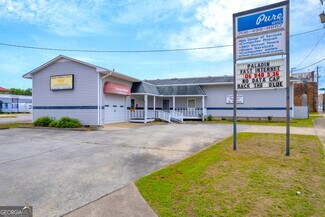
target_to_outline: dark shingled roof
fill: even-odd
[[[206,95],[199,85],[192,85],[172,86],[157,86],[143,82],[134,82],[131,89],[131,93],[145,93],[157,95]]]
[[[150,94],[159,95],[159,93],[157,87],[155,85],[149,84],[145,82],[134,82],[131,89],[131,93],[146,93]]]
[[[184,85],[180,86],[159,86],[157,87],[160,94],[163,95],[206,95],[199,85],[191,85],[185,86],[187,85]]]
[[[146,82],[156,85],[184,85],[189,84],[187,85],[199,84],[218,83],[229,82],[233,82],[233,76],[218,76],[214,77],[210,76],[209,77],[205,77],[189,78],[180,78],[164,79],[150,80],[146,80]]]

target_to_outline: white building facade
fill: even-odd
[[[33,80],[33,121],[42,116],[49,116],[57,119],[66,116],[79,119],[83,125],[100,125],[119,122],[149,122],[158,118],[168,121],[181,121],[185,119],[203,119],[208,115],[223,117],[233,117],[233,111],[232,97],[233,91],[233,77],[229,76],[173,79],[141,80],[97,66],[61,55],[22,76]],[[239,92],[238,107],[238,117],[286,117],[286,99],[285,89],[274,89],[276,90],[248,91]],[[291,117],[293,117],[293,104],[291,99]],[[290,92],[293,93],[291,81]]]

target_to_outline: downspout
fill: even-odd
[[[98,113],[99,120],[98,122],[101,127],[102,123],[102,88],[101,88],[103,83],[103,79],[111,75],[112,73],[112,71],[110,71],[109,74],[106,75],[102,77],[100,77],[100,71],[99,74],[99,83],[98,87],[99,85],[98,96],[99,97],[98,99],[99,115]]]

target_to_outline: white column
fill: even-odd
[[[146,95],[148,94],[144,95],[144,123],[147,123],[148,111],[148,95]]]
[[[204,115],[205,103],[205,99],[203,95],[202,98],[202,121],[204,121],[204,117],[205,113]]]
[[[154,118],[156,118],[156,111],[155,113],[156,107],[156,96],[153,96],[153,106]]]
[[[175,96],[173,96],[173,111],[175,111]]]

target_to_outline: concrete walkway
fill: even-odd
[[[157,217],[156,213],[154,212],[141,195],[133,182],[125,187],[108,195],[101,198],[67,214],[63,216],[66,217],[101,217],[107,216],[122,217],[143,217],[141,216],[150,217]]]
[[[323,145],[325,151],[325,117],[323,113],[323,118],[318,118],[314,120],[315,128],[317,135],[321,141]]]
[[[267,126],[253,125],[241,132],[263,133],[276,133],[285,134],[286,132],[286,127],[284,126]],[[315,128],[311,128],[295,127],[290,127],[290,134],[309,135],[317,135],[316,130]]]

